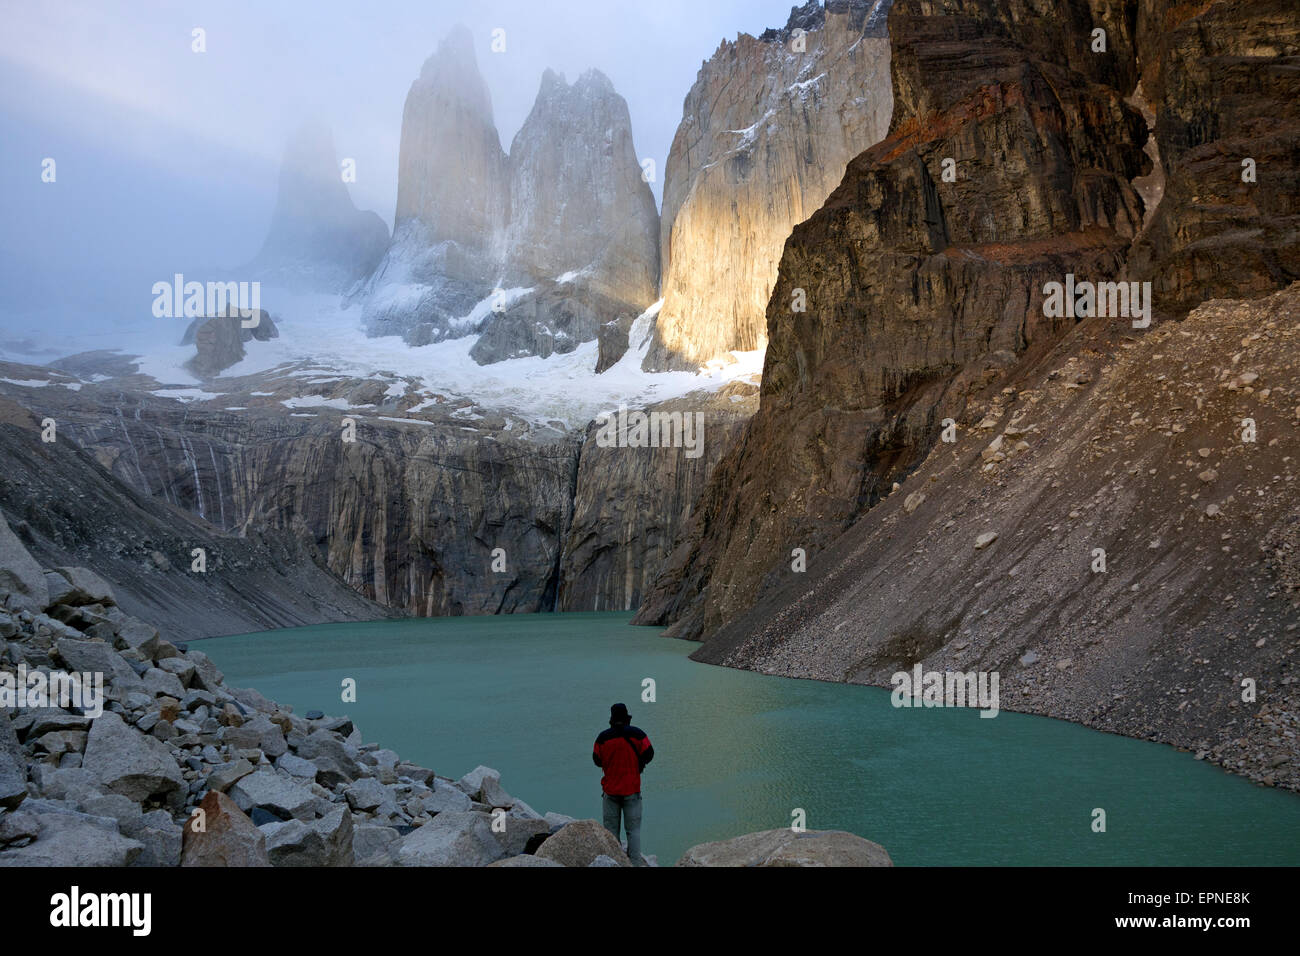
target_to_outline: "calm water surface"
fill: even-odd
[[[699,645],[662,639],[657,629],[629,627],[627,614],[562,614],[408,620],[316,626],[209,640],[201,644],[235,686],[250,686],[301,713],[313,708],[353,718],[364,737],[453,779],[482,763],[501,771],[503,786],[539,811],[600,818],[599,775],[589,753],[614,701],[624,701],[654,744],[657,757],[644,774],[643,849],[670,865],[692,844],[790,824],[793,809],[804,808],[810,829],[844,829],[884,844],[898,865],[975,864],[1008,865],[1220,865],[1300,863],[1300,796],[1256,786],[1171,748],[1093,731],[1060,721],[1003,712],[995,719],[980,719],[976,710],[894,709],[887,690],[771,677],[691,662],[686,656]],[[341,704],[341,681],[357,680],[357,703]],[[1107,813],[1107,833],[1091,832],[1092,811],[1099,806]],[[642,679],[655,679],[657,702],[641,702]]]

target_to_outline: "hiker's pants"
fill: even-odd
[[[641,856],[640,845],[640,831],[642,815],[642,798],[640,793],[622,796],[603,795],[603,822],[606,829],[619,839],[620,829],[620,815],[626,832],[628,855],[635,865],[640,865]]]

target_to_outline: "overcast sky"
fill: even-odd
[[[227,0],[178,3],[159,0],[63,0],[7,5],[0,17],[0,342],[73,325],[86,339],[84,347],[111,347],[115,329],[134,322],[133,310],[150,306],[149,285],[178,271],[238,266],[258,251],[269,220],[280,156],[288,131],[305,119],[317,117],[332,129],[339,156],[356,159],[358,181],[350,187],[356,205],[376,211],[392,226],[402,105],[410,83],[452,25],[463,22],[478,38],[477,59],[492,92],[496,121],[505,150],[531,108],[544,68],[553,67],[572,81],[586,68],[602,69],[629,103],[637,153],[656,160],[658,198],[666,155],[696,71],[722,40],[784,24],[793,0],[477,0],[453,4],[439,0]],[[56,183],[41,182],[42,160],[56,160]],[[491,52],[492,30],[505,29],[506,52]],[[192,52],[194,27],[206,30],[206,53]]]

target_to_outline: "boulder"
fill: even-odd
[[[402,840],[401,834],[392,827],[365,824],[355,826],[353,837],[353,847],[356,864],[362,866],[390,866],[395,864],[398,850]]]
[[[494,769],[481,765],[462,777],[455,785],[463,792],[476,801],[481,799],[483,784],[487,779],[499,784],[500,773]]]
[[[343,793],[349,806],[358,811],[372,811],[377,809],[385,803],[394,799],[389,790],[382,784],[372,778],[364,778],[347,787]]]
[[[676,865],[684,867],[876,867],[893,865],[888,853],[882,846],[850,833],[842,831],[808,831],[796,833],[786,828],[748,834],[728,840],[697,845],[688,850]]]
[[[111,684],[113,693],[119,695],[132,691],[146,691],[143,681],[113,647],[101,641],[59,638],[55,646],[58,654],[69,670],[84,673],[102,673],[106,683]]]
[[[254,767],[248,760],[241,758],[232,762],[225,763],[215,767],[207,779],[206,783],[207,789],[225,792],[238,781],[254,772]]]
[[[133,862],[133,866],[179,866],[182,843],[182,830],[163,809],[143,813],[139,804],[120,794],[101,794],[82,801],[82,809],[95,816],[115,819],[121,834],[142,844],[143,850]]]
[[[288,747],[282,729],[268,715],[260,713],[252,718],[243,722],[240,728],[246,732],[250,732],[256,735],[256,741],[254,745],[272,759],[280,757],[287,753]]]
[[[470,810],[472,802],[470,798],[454,786],[440,782],[436,782],[432,793],[422,796],[420,800],[424,812],[435,814],[446,812],[462,812]]]
[[[361,775],[361,769],[347,751],[344,745],[328,731],[317,730],[307,736],[303,742],[297,749],[298,756],[311,761],[317,766],[317,781],[327,787],[332,787],[340,783],[349,783]]]
[[[533,855],[522,854],[487,864],[491,867],[562,867],[563,865],[553,860]]]
[[[314,781],[317,773],[317,766],[310,761],[297,756],[291,753],[286,753],[275,760],[276,768],[296,778],[306,781]]]
[[[194,677],[191,682],[191,686],[212,691],[223,682],[224,676],[207,655],[199,650],[186,650],[185,655],[195,666]]]
[[[543,819],[530,819],[506,813],[502,817],[504,824],[504,830],[494,830],[493,834],[505,853],[511,856],[524,854],[535,841],[535,838],[544,837],[549,834],[550,829]]]
[[[494,808],[511,808],[515,803],[514,798],[507,793],[500,784],[498,777],[487,776],[483,778],[479,799],[485,804]]]
[[[298,820],[266,825],[263,829],[266,835],[268,856],[273,866],[296,866],[327,867],[350,866],[354,863],[354,835],[352,815],[345,807],[339,806],[327,815],[309,823]]]
[[[145,848],[141,843],[121,835],[114,819],[72,811],[32,814],[40,830],[35,841],[25,846],[7,849],[0,853],[0,866],[79,867],[124,867],[132,864]]]
[[[160,649],[160,635],[155,627],[132,617],[128,617],[118,625],[115,646],[122,650],[133,648],[139,651],[146,659],[153,660]]]
[[[255,808],[262,808],[282,820],[294,818],[306,821],[313,819],[316,797],[310,790],[298,783],[269,769],[265,769],[241,778],[230,789],[229,794],[242,811],[248,812]]]
[[[0,604],[14,611],[25,610],[37,615],[50,604],[48,587],[43,570],[12,531],[5,520],[0,515]]]
[[[0,807],[11,810],[18,806],[27,796],[27,778],[26,759],[8,713],[0,712]]]
[[[504,850],[491,831],[489,814],[472,812],[442,812],[429,823],[406,836],[397,851],[397,863],[401,866],[449,866],[468,867],[485,866],[505,856]]]
[[[196,670],[194,663],[186,658],[182,657],[161,659],[157,664],[158,668],[176,676],[184,687],[189,687]]]
[[[54,707],[46,707],[27,712],[32,718],[25,732],[28,738],[40,737],[49,732],[67,730],[88,731],[91,725],[91,718]]]
[[[217,791],[210,791],[199,805],[202,815],[202,830],[198,829],[197,819],[193,816],[185,823],[181,866],[270,866],[266,845],[266,837],[230,798]]]
[[[180,865],[183,842],[183,831],[164,810],[156,810],[143,815],[143,826],[127,835],[144,845],[144,850],[134,862],[134,866],[169,867]]]
[[[184,695],[184,687],[182,682],[177,676],[160,668],[155,667],[147,670],[143,676],[143,681],[146,691],[156,697],[164,696],[173,697],[179,697]]]
[[[564,826],[542,843],[536,855],[553,860],[567,867],[587,867],[599,856],[603,854],[617,861],[620,866],[631,868],[632,864],[618,841],[600,822],[593,820],[579,820]]]
[[[33,763],[30,769],[31,781],[43,796],[53,800],[83,800],[101,793],[102,785],[98,777],[85,769],[83,756],[83,767],[56,767],[43,762]]]
[[[111,586],[103,578],[88,569],[81,567],[57,567],[53,572],[64,577],[72,589],[60,598],[59,603],[75,606],[96,605],[117,605]]]
[[[11,846],[25,846],[35,841],[39,834],[40,827],[37,815],[21,811],[8,812],[0,816],[0,848]]]
[[[116,713],[106,712],[94,720],[90,730],[82,767],[101,788],[140,801],[157,794],[164,794],[187,786],[167,746],[153,737],[140,733],[128,725]]]

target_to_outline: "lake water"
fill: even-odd
[[[363,737],[455,779],[482,763],[500,770],[504,788],[539,810],[599,819],[599,771],[590,760],[593,739],[607,725],[609,704],[623,700],[655,746],[657,756],[644,775],[643,850],[669,866],[692,844],[790,825],[792,810],[805,809],[809,829],[845,829],[885,845],[897,865],[1224,865],[1300,863],[1300,796],[1256,786],[1173,748],[1097,732],[1066,722],[1002,712],[992,720],[962,709],[895,709],[888,690],[772,677],[692,662],[686,657],[697,645],[660,638],[658,629],[628,627],[629,615],[590,613],[406,620],[315,626],[203,641],[202,646],[235,686],[250,686],[301,714],[312,708],[353,718]],[[341,703],[341,682],[349,676],[357,681],[357,703]],[[1106,833],[1091,831],[1093,808],[1106,810]],[[656,702],[641,702],[644,678],[655,680]]]

